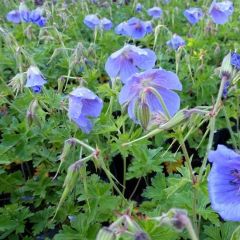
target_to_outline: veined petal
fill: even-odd
[[[120,71],[121,66],[122,58],[121,56],[116,58],[112,58],[112,56],[110,56],[107,60],[105,64],[105,70],[108,74],[109,76],[113,78],[118,76]]]
[[[131,100],[139,94],[139,86],[136,84],[128,84],[127,82],[127,84],[123,86],[119,94],[119,102],[121,105],[128,102],[133,101]]]
[[[97,117],[99,116],[102,110],[103,104],[102,100],[98,97],[92,100],[86,99],[84,99],[82,101],[82,113],[84,116]]]
[[[134,98],[130,103],[128,106],[128,114],[131,119],[136,123],[139,124],[139,122],[136,117],[136,110],[137,98]]]
[[[165,88],[157,87],[156,89],[161,96],[167,108],[170,115],[172,116],[179,110],[180,106],[180,99],[178,95],[174,92]],[[147,91],[146,95],[147,103],[149,106],[151,112],[160,112],[165,113],[161,104],[159,100],[151,91]]]
[[[223,163],[230,160],[238,160],[240,163],[240,158],[239,154],[238,154],[232,150],[223,145],[218,145],[217,150],[213,151],[210,151],[208,158],[210,162],[221,162]]]
[[[97,96],[93,92],[88,89],[84,87],[79,87],[75,89],[69,94],[69,95],[77,97],[83,99],[92,99],[92,100],[96,99]]]
[[[135,65],[139,68],[145,70],[153,68],[155,65],[156,59],[157,59],[156,55],[152,50],[148,49],[142,49],[147,52],[145,53],[147,54],[139,54],[141,55],[134,53],[136,52],[132,52],[132,56],[134,64]]]
[[[79,127],[83,132],[88,134],[91,130],[92,130],[93,126],[92,122],[87,118],[83,116],[81,116],[77,118],[72,118],[72,119]]]
[[[124,60],[123,62],[122,60],[120,71],[120,78],[123,83],[126,83],[129,77],[133,75],[133,74],[138,72],[138,70],[133,64],[131,61],[132,60]]]
[[[156,69],[154,73],[153,74],[153,79],[152,84],[158,86],[168,89],[177,90],[181,91],[182,89],[182,85],[180,81],[179,80],[178,76],[174,73],[170,71],[167,71],[163,69]]]

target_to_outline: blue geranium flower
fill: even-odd
[[[233,221],[240,221],[240,159],[240,155],[232,150],[222,145],[218,145],[218,146],[216,151],[211,151],[209,155],[209,161],[212,162],[212,168],[209,174],[208,179],[208,188],[210,197],[211,205],[214,210],[219,213],[224,220]]]
[[[142,4],[141,3],[137,3],[136,7],[135,8],[136,13],[137,12],[141,12],[143,7],[142,8]]]
[[[148,49],[142,49],[133,45],[125,45],[123,48],[115,52],[108,58],[106,63],[105,65],[105,69],[108,74],[111,78],[115,78],[119,76],[122,82],[126,83],[128,78],[133,74],[138,72],[141,70],[145,70],[153,68],[155,64],[156,60],[156,55],[152,50]]]
[[[85,16],[84,20],[84,24],[91,29],[95,29],[100,23],[100,20],[97,15],[93,14],[92,14]]]
[[[179,80],[178,76],[174,73],[163,69],[151,69],[141,73],[137,73],[131,76],[121,90],[119,97],[119,103],[122,105],[128,106],[128,113],[130,117],[134,122],[139,123],[137,108],[143,106],[148,109],[151,114],[155,114],[159,113],[164,115],[165,113],[157,95],[158,94],[161,96],[167,108],[170,115],[172,116],[179,110],[180,104],[180,99],[178,95],[172,90],[182,90],[182,85]]]
[[[153,7],[153,8],[148,9],[147,13],[149,13],[147,14],[155,19],[160,18],[163,12],[161,8],[157,7]]]
[[[99,28],[105,30],[110,30],[112,27],[112,22],[108,19],[107,18],[99,19],[97,15],[95,14],[89,14],[91,15],[87,15],[84,19],[84,24],[89,27],[89,28],[95,30],[93,29]]]
[[[10,22],[17,24],[21,22],[21,18],[20,11],[18,10],[13,10],[11,11],[6,15],[6,19]]]
[[[30,17],[31,12],[27,9],[24,9],[20,11],[21,21],[24,22],[28,23],[31,22]]]
[[[131,17],[127,22],[123,22],[118,25],[115,29],[115,32],[118,34],[131,37],[134,39],[139,39],[143,38],[146,34],[150,33],[149,22],[146,22],[139,19],[135,17]]]
[[[42,16],[42,11],[38,8],[30,12],[30,14],[29,18],[31,22],[39,26],[40,27],[42,27],[46,25],[46,18]]]
[[[184,39],[183,39],[179,36],[176,34],[174,34],[172,38],[172,40],[171,38],[168,42],[167,40],[167,45],[171,48],[175,50],[178,50],[180,46],[181,47],[186,45],[184,44],[186,44]]]
[[[37,93],[41,92],[43,85],[47,83],[45,79],[39,69],[35,66],[30,66],[28,70],[27,71],[27,81],[25,85],[25,87],[30,87],[33,91],[33,92]]]
[[[190,9],[186,9],[184,12],[184,15],[191,24],[195,24],[202,19],[203,15],[203,12],[201,8],[188,8]]]
[[[75,122],[80,128],[84,133],[88,133],[92,130],[93,126],[93,124],[90,118],[96,118],[100,115],[103,105],[103,101],[96,95],[91,91],[88,89],[84,87],[78,87],[69,94],[69,105],[68,114],[69,118]]]
[[[112,27],[112,23],[109,19],[105,18],[101,19],[100,22],[101,28],[107,31],[111,29]]]
[[[214,0],[211,5],[209,11],[209,13],[214,23],[219,24],[223,24],[227,22],[229,17],[230,16],[231,16],[234,10],[233,4],[232,2],[227,0],[228,1],[217,2]]]
[[[145,24],[146,28],[146,32],[147,34],[153,32],[152,22],[150,21],[146,21]]]
[[[240,55],[238,53],[234,52],[232,52],[231,55],[231,64],[238,70],[240,70]]]

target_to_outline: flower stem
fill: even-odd
[[[157,128],[158,129],[155,129],[147,134],[130,142],[124,143],[121,145],[124,147],[132,144],[137,142],[151,137],[163,131],[165,129],[161,129]]]
[[[212,147],[214,135],[216,118],[219,108],[221,102],[221,98],[223,93],[225,83],[228,80],[224,75],[221,80],[220,88],[219,89],[217,99],[211,112],[210,117],[211,117],[210,120],[209,125],[210,131],[208,143],[205,156],[204,157],[202,165],[199,172],[198,181],[200,182],[202,178],[204,172],[206,168],[207,163],[208,155]]]
[[[171,116],[162,97],[156,89],[152,87],[148,87],[149,90],[157,97],[160,102],[164,112],[168,119],[168,120],[171,119]]]
[[[191,221],[189,220],[187,224],[186,225],[186,229],[187,229],[190,236],[192,240],[198,240],[198,238],[196,234],[192,225]]]

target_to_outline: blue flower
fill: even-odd
[[[148,9],[147,13],[149,13],[147,14],[155,19],[160,18],[162,14],[163,13],[161,8],[157,7],[153,7],[153,8]]]
[[[123,87],[119,95],[119,102],[121,105],[128,106],[128,111],[129,117],[135,122],[139,124],[140,120],[137,113],[137,108],[143,106],[148,109],[152,116],[159,113],[164,115],[165,113],[157,95],[158,94],[161,96],[167,108],[170,115],[172,116],[179,110],[180,104],[180,99],[178,95],[172,90],[182,90],[182,85],[179,80],[177,75],[175,73],[161,69],[151,69],[144,72],[135,74],[130,77],[127,82]]]
[[[104,18],[100,20],[100,24],[101,26],[100,27],[105,30],[107,31],[111,29],[112,27],[112,23],[109,19],[105,18]]]
[[[42,15],[42,11],[38,8],[30,12],[30,16],[29,17],[31,22],[39,26],[40,27],[42,27],[46,25],[46,17],[45,19]]]
[[[131,17],[127,22],[123,22],[118,25],[115,29],[115,32],[118,34],[128,36],[133,38],[134,39],[139,39],[143,38],[146,34],[150,33],[149,30],[149,22],[146,22],[139,19],[135,17]]]
[[[141,3],[137,3],[136,7],[135,8],[136,13],[137,12],[141,12],[143,7],[142,8],[142,4]]]
[[[214,0],[211,5],[209,11],[209,13],[214,23],[219,24],[223,24],[227,22],[229,17],[230,16],[231,16],[234,10],[233,3],[230,1],[217,2]]]
[[[97,15],[93,14],[92,14],[85,16],[84,20],[84,24],[91,29],[95,29],[98,25],[99,27],[100,21],[100,20]]]
[[[231,64],[238,70],[240,70],[240,55],[238,53],[234,52],[232,52],[231,55]]]
[[[212,208],[217,212],[218,212],[223,219],[229,221],[240,221],[240,159],[240,155],[232,150],[222,145],[218,145],[217,150],[215,151],[211,151],[209,155],[209,161],[212,162],[212,167],[208,177],[208,189]]]
[[[25,87],[30,87],[33,91],[33,92],[37,93],[41,92],[43,85],[47,83],[45,79],[39,69],[35,66],[30,66],[28,70],[27,71],[27,81],[25,85]]]
[[[97,28],[105,30],[110,30],[112,27],[112,22],[108,19],[107,18],[99,19],[97,15],[93,14],[89,14],[91,15],[87,15],[84,19],[84,24],[90,28],[91,29],[95,30]]]
[[[186,9],[184,12],[184,15],[191,24],[195,24],[202,19],[203,15],[202,9],[200,8],[188,8],[190,9]]]
[[[80,128],[84,133],[88,133],[92,130],[93,126],[93,124],[91,120],[91,118],[97,118],[100,114],[102,110],[103,105],[103,101],[96,95],[91,91],[88,89],[84,87],[78,87],[69,94],[69,105],[68,114],[69,118],[75,122]]]
[[[118,24],[115,29],[115,33],[119,35],[127,36],[127,32],[126,31],[128,25],[127,22],[123,22],[119,24]]]
[[[141,70],[145,70],[153,68],[155,64],[156,60],[156,55],[152,50],[148,49],[142,49],[133,45],[125,45],[123,48],[113,53],[107,60],[105,65],[105,69],[108,74],[111,78],[115,78],[119,76],[122,82],[126,83],[128,78],[133,74],[138,72]]]
[[[153,31],[153,29],[151,21],[147,21],[145,22],[146,30],[147,35],[148,33],[152,33]]]
[[[181,37],[176,34],[174,34],[171,40],[167,41],[167,45],[171,48],[175,50],[178,50],[179,48],[180,47],[185,46],[185,40],[181,38]]]
[[[6,16],[6,19],[10,22],[17,24],[19,24],[21,22],[21,18],[19,10],[14,10],[10,11]]]
[[[29,23],[31,21],[30,18],[30,10],[29,12],[26,8],[26,10],[22,10],[20,11],[21,21],[24,22]]]

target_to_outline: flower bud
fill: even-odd
[[[38,122],[36,123],[39,123],[36,115],[36,112],[39,105],[37,100],[35,98],[30,104],[27,111],[27,120],[28,126],[31,126],[35,120],[36,121]]]
[[[103,227],[98,233],[97,238],[96,236],[96,240],[113,240],[117,239],[115,233],[110,229],[106,227]]]
[[[149,106],[144,102],[142,102],[139,107],[137,114],[139,120],[141,125],[144,129],[147,129],[150,119],[150,113]]]
[[[233,68],[231,62],[231,53],[228,53],[224,58],[222,62],[222,64],[220,70],[220,76],[221,78],[225,77],[228,80],[232,78],[233,70]]]
[[[172,217],[170,221],[171,221],[173,227],[177,230],[182,231],[189,223],[189,219],[187,215],[187,212],[185,210],[179,209],[171,209],[171,211]]]
[[[141,231],[137,232],[136,232],[134,236],[134,240],[150,240],[150,239],[146,233]]]
[[[58,92],[61,93],[63,89],[65,82],[65,78],[62,76],[58,78]]]
[[[54,219],[58,212],[60,208],[63,204],[68,195],[70,194],[76,184],[77,180],[79,176],[79,171],[80,166],[75,164],[72,164],[68,169],[66,179],[65,177],[64,185],[63,183],[64,190],[59,202],[55,213],[53,219]]]

